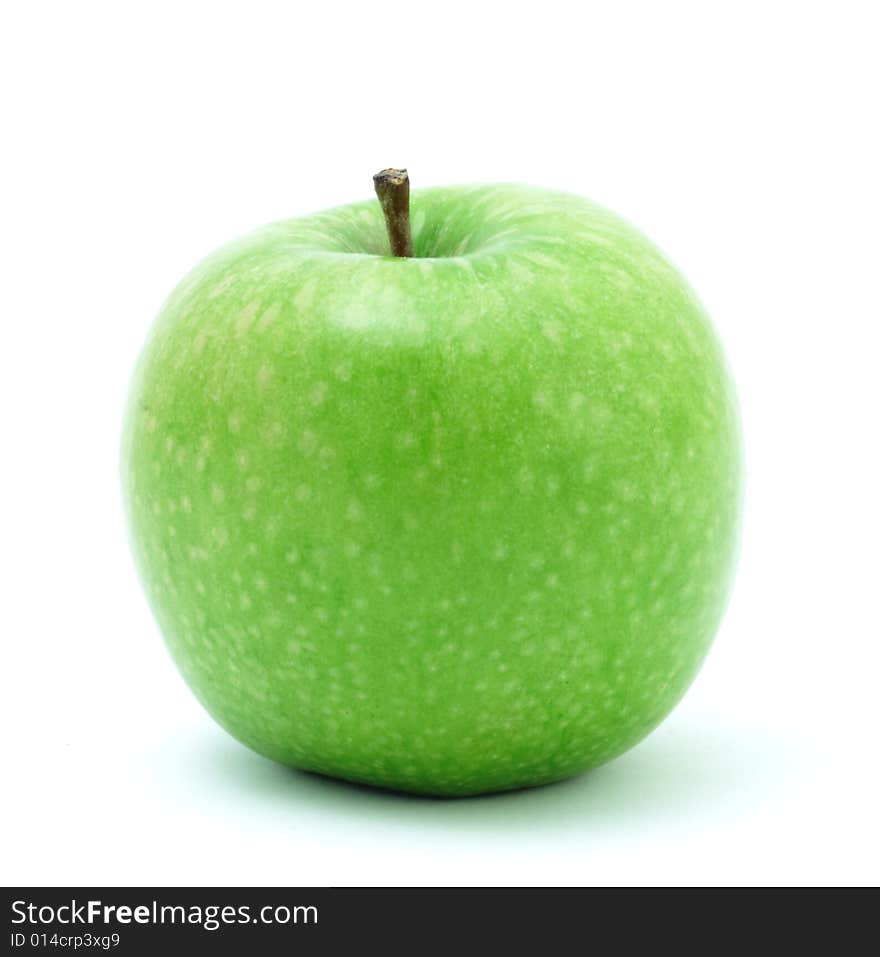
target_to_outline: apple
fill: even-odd
[[[147,595],[175,663],[200,702],[226,730],[257,752],[300,769],[379,786],[436,795],[465,795],[557,781],[615,757],[647,735],[678,702],[696,674],[718,627],[730,587],[737,543],[742,471],[737,402],[721,346],[702,306],[681,275],[647,239],[616,215],[573,195],[518,185],[455,186],[414,192],[410,215],[406,174],[387,170],[376,178],[380,198],[266,226],[225,246],[198,265],[168,298],[151,332],[133,377],[122,442],[123,487],[133,549]]]

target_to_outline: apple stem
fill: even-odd
[[[392,256],[408,258],[413,257],[413,250],[410,221],[409,202],[410,191],[408,174],[406,169],[385,169],[374,175],[373,179],[376,193],[382,207],[391,248]]]

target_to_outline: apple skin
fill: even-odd
[[[122,451],[124,496],[134,552],[146,593],[176,664],[199,700],[224,728],[258,753],[298,768],[390,788],[439,795],[464,795],[552,782],[611,759],[634,745],[667,715],[692,681],[712,641],[727,599],[737,548],[742,468],[737,403],[722,351],[705,312],[686,282],[654,246],[622,219],[579,197],[529,187],[501,185],[430,189],[413,194],[414,259],[391,258],[378,202],[370,201],[264,227],[219,250],[196,267],[165,303],[138,363],[126,415]]]

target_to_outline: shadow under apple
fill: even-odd
[[[544,835],[636,830],[651,823],[692,825],[696,819],[722,819],[754,813],[782,798],[794,784],[805,764],[796,741],[783,733],[769,733],[766,728],[736,728],[720,723],[703,723],[697,728],[678,719],[657,730],[638,746],[610,763],[562,782],[529,789],[463,798],[433,798],[378,789],[288,768],[265,759],[215,731],[177,744],[175,777],[188,777],[199,792],[222,796],[222,802],[240,804],[271,818],[305,814],[344,822],[397,827],[510,834],[520,830]]]

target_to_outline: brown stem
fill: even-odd
[[[385,169],[374,175],[373,179],[376,193],[384,214],[392,255],[398,257],[413,257],[413,252],[409,208],[409,179],[406,169]]]

